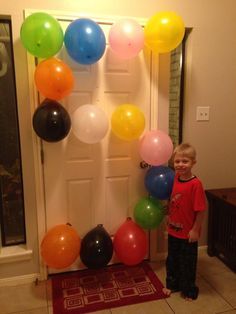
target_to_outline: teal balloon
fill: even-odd
[[[61,48],[63,44],[64,38],[63,31],[59,23],[55,18],[50,15],[46,13],[37,12],[32,14],[26,18],[21,27],[20,33],[20,37],[23,45],[28,52],[37,57],[42,58],[47,58],[55,55]]]
[[[145,198],[141,198],[135,206],[134,211],[134,218],[136,223],[144,229],[154,229],[158,227],[162,221],[164,217],[164,209],[162,203],[158,200],[151,197],[143,197]]]

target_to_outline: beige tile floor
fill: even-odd
[[[197,300],[190,302],[186,301],[180,297],[179,293],[172,294],[171,297],[164,300],[149,302],[102,311],[94,312],[97,314],[167,314],[175,313],[180,314],[214,314],[219,313],[236,314],[236,273],[234,273],[215,257],[210,257],[204,252],[200,252],[199,256],[198,267],[197,283],[200,289],[200,294]],[[5,287],[0,287],[0,314],[53,314],[51,298],[51,288],[50,281],[46,282],[40,282],[37,286],[34,283],[26,285]],[[165,266],[163,261],[158,263],[150,263],[160,279],[164,284],[165,278]]]

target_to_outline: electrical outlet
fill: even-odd
[[[198,106],[197,109],[196,116],[196,120],[199,121],[209,121],[209,114],[210,108],[209,106],[201,107],[203,106]]]

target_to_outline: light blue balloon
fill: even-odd
[[[106,41],[104,33],[101,27],[97,23],[90,19],[85,18],[81,18],[73,21],[69,25],[65,32],[64,41],[66,49],[70,57],[78,63],[87,65],[95,63],[103,56],[105,49],[106,45]]]

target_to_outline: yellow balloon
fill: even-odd
[[[183,39],[185,31],[185,26],[183,21],[181,17],[176,14],[175,12],[160,12],[156,14],[150,18],[145,26],[144,31],[145,39],[145,43],[148,48],[155,52],[161,53],[165,53],[170,51],[176,48],[180,44]]]
[[[127,140],[129,141],[131,140],[138,139],[144,130],[145,126],[145,118],[143,113],[137,106],[130,104],[122,104],[117,107],[113,113],[111,119],[111,128],[114,134],[119,138],[123,140]]]

